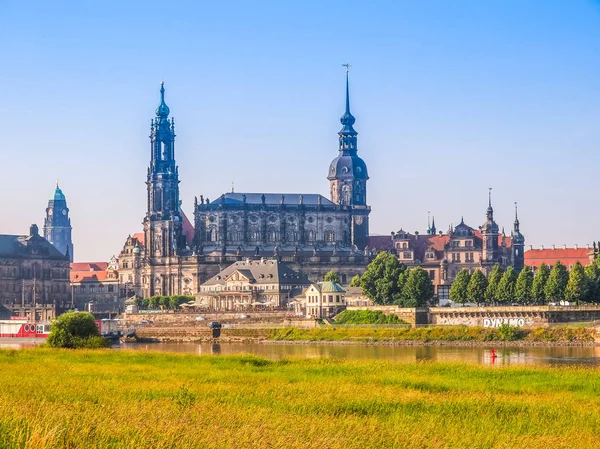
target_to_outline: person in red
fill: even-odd
[[[492,347],[491,352],[491,356],[490,354],[492,365],[494,365],[496,360],[497,356],[494,349]]]

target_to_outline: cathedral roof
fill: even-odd
[[[265,205],[277,205],[282,204],[282,198],[285,205],[296,205],[300,204],[309,205],[316,205],[320,203],[321,205],[336,206],[333,202],[319,194],[310,194],[266,193],[245,193],[231,192],[226,193],[209,204],[216,207],[220,204],[231,205],[240,205],[244,204],[244,196],[246,204],[257,205],[263,204],[263,196]]]

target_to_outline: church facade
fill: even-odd
[[[141,296],[184,294],[191,295],[199,293],[201,284],[234,262],[251,258],[274,258],[307,275],[313,280],[320,280],[327,271],[334,269],[346,279],[361,273],[370,259],[368,248],[370,208],[367,204],[367,166],[357,153],[357,133],[353,127],[355,119],[350,110],[348,75],[346,71],[346,107],[341,119],[342,128],[338,134],[339,142],[338,155],[329,166],[328,177],[330,188],[329,198],[313,193],[300,194],[278,193],[224,193],[211,202],[208,198],[194,199],[193,226],[180,207],[179,188],[179,174],[175,159],[175,125],[165,101],[165,88],[161,84],[160,101],[151,128],[151,155],[147,175],[147,212],[143,222],[143,233],[128,238],[119,258],[120,282],[124,283],[128,292]]]

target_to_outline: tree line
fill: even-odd
[[[145,310],[152,309],[175,310],[179,308],[181,304],[186,303],[195,299],[193,296],[177,295],[171,296],[154,296],[146,298],[136,298],[135,302],[139,309]]]
[[[526,304],[544,304],[563,300],[577,303],[582,302],[591,303],[600,302],[600,258],[584,268],[580,262],[576,262],[570,271],[560,261],[550,267],[543,262],[534,274],[530,266],[525,266],[519,274],[512,266],[504,270],[497,264],[487,276],[479,270],[472,273],[465,269],[459,271],[450,289],[449,295],[451,300],[457,303],[476,303],[499,304],[513,303]]]
[[[385,305],[397,305],[401,307],[419,307],[424,306],[432,299],[434,292],[434,287],[429,275],[425,270],[420,267],[409,269],[403,264],[399,262],[396,256],[387,252],[380,252],[368,266],[362,276],[357,275],[351,280],[350,287],[361,287],[364,294],[376,304]]]

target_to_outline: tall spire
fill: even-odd
[[[346,102],[345,111],[340,120],[343,126],[339,134],[342,135],[349,135],[356,136],[357,134],[353,127],[354,122],[355,124],[355,117],[351,114],[350,110],[349,89],[349,67],[351,66],[347,63],[342,65],[346,68]]]
[[[165,90],[164,87],[164,81],[162,81],[161,84],[160,93],[161,101],[159,105],[156,110],[156,113],[157,117],[164,118],[166,119],[169,115],[170,111],[168,106],[166,105],[164,97]]]
[[[515,207],[515,214],[514,227],[514,231],[517,232],[519,231],[519,226],[518,211],[518,207],[517,202],[514,203]]]
[[[486,215],[488,220],[493,220],[493,210],[492,206],[491,197],[492,188],[490,187],[488,190],[488,206]]]

